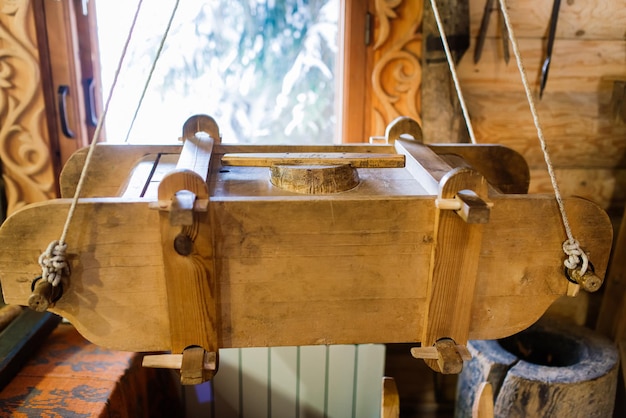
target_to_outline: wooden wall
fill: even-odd
[[[552,0],[507,0],[509,11],[550,153],[561,191],[566,196],[582,196],[597,203],[623,225],[615,230],[617,239],[612,263],[602,291],[589,296],[592,300],[587,317],[588,325],[592,325],[596,314],[598,319],[597,330],[621,343],[622,357],[626,352],[626,268],[622,258],[626,243],[626,221],[623,216],[626,199],[626,104],[626,88],[615,83],[617,79],[626,84],[626,0],[563,0],[561,4],[549,76],[543,97],[539,100],[539,84],[552,5]],[[456,66],[478,143],[501,144],[520,152],[531,167],[530,193],[553,193],[546,166],[513,53],[508,65],[504,62],[498,12],[492,12],[488,35],[480,62],[474,63],[473,57],[477,36],[486,0],[470,0],[470,47]],[[426,124],[432,102],[423,96],[422,80],[427,79],[422,50],[422,25],[415,32],[410,20],[423,17],[422,1],[381,0],[376,2],[375,14],[377,21],[375,36],[384,40],[375,44],[374,67],[382,70],[372,72],[371,85],[372,93],[370,135],[383,135],[386,124],[399,114],[408,115]],[[436,134],[425,137],[426,142],[456,142],[458,138],[440,137]],[[400,404],[410,402],[416,392],[405,392]],[[450,100],[445,90],[439,100]],[[458,123],[462,116],[459,110],[455,117]],[[437,4],[454,2],[441,0]],[[420,84],[416,94],[415,83]],[[626,379],[626,366],[622,380]],[[421,66],[413,65],[421,60]]]
[[[568,0],[561,3],[556,36],[548,80],[542,99],[538,98],[541,65],[544,59],[545,40],[552,7],[552,1],[536,0],[509,0],[509,11],[528,76],[537,100],[537,108],[562,191],[565,195],[577,195],[589,198],[607,209],[623,206],[626,195],[626,124],[617,122],[612,115],[610,105],[613,87],[612,77],[626,77],[626,0],[594,1]],[[551,188],[535,129],[514,59],[507,66],[503,58],[496,13],[492,13],[489,37],[486,41],[481,59],[478,64],[473,64],[473,50],[484,6],[484,0],[470,0],[472,42],[469,50],[459,64],[458,70],[478,141],[506,145],[522,153],[531,167],[531,192],[550,192]]]
[[[563,194],[583,196],[597,202],[606,210],[621,209],[626,199],[626,124],[615,120],[611,113],[612,78],[626,75],[626,0],[602,1],[565,0],[561,4],[556,37],[547,85],[541,101],[538,96],[541,65],[543,61],[552,2],[541,0],[509,0],[508,4],[513,26],[532,88],[548,145]],[[458,64],[457,69],[478,142],[503,144],[522,153],[531,167],[531,193],[551,192],[551,186],[517,67],[513,55],[507,66],[503,58],[498,11],[492,12],[488,35],[480,61],[474,65],[473,54],[485,0],[470,0],[470,47]],[[421,99],[422,68],[420,64],[422,49],[421,23],[423,3],[405,0],[382,0],[375,2],[374,62],[371,78],[370,135],[381,135],[387,123],[399,115],[408,115],[419,120],[430,103]],[[451,142],[450,138],[427,138],[426,142]]]

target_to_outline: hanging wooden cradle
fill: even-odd
[[[184,146],[97,145],[67,239],[69,272],[57,287],[36,278],[42,274],[35,260],[58,234],[67,213],[87,151],[76,152],[61,174],[61,199],[29,205],[12,215],[0,228],[0,279],[6,302],[50,310],[70,320],[89,341],[108,348],[141,352],[169,350],[172,354],[145,358],[146,365],[181,368],[184,383],[197,383],[213,377],[219,348],[329,344],[416,342],[413,356],[424,358],[434,370],[457,374],[468,354],[465,345],[468,339],[497,339],[517,333],[534,323],[558,297],[579,289],[597,290],[604,275],[611,247],[612,228],[608,216],[594,203],[578,198],[564,199],[572,224],[593,264],[593,270],[581,276],[563,268],[562,244],[566,238],[554,195],[528,195],[529,174],[525,161],[516,151],[497,145],[444,144],[424,145],[418,124],[402,117],[388,126],[385,144],[309,146],[222,145],[215,120],[203,115],[190,118],[183,127]]]

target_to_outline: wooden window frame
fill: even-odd
[[[369,136],[371,92],[370,81],[372,70],[372,50],[369,46],[373,32],[373,1],[345,0],[341,2],[339,30],[340,37],[339,44],[341,51],[338,69],[339,73],[337,91],[339,95],[337,102],[339,119],[337,137],[340,142],[362,142],[367,141]]]

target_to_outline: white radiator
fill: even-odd
[[[380,418],[382,383],[384,372],[385,346],[380,344],[346,345],[231,349],[220,349],[219,371],[211,383],[194,387],[195,394],[187,393],[188,399],[191,395],[196,399],[189,399],[187,403],[198,403],[188,413],[187,417],[233,418]]]

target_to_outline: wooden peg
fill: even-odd
[[[426,360],[436,360],[438,367],[438,371],[444,374],[457,374],[461,372],[463,365],[463,361],[468,361],[472,358],[466,346],[457,344],[451,338],[443,338],[435,342],[434,346],[415,347],[411,349],[411,353],[414,358],[418,358]]]
[[[182,354],[181,369],[181,384],[186,385],[192,385],[199,384],[211,379],[214,376],[217,366],[216,352],[206,352],[202,347],[191,347],[185,349]],[[209,367],[205,369],[205,363],[208,363]],[[209,360],[207,361],[207,356],[208,354]]]
[[[185,190],[182,190],[177,192],[172,196],[169,208],[169,214],[170,224],[173,226],[188,226],[193,225],[193,214],[196,197],[193,193]]]
[[[443,210],[453,210],[467,223],[481,224],[482,223],[488,223],[491,209],[493,206],[493,202],[487,202],[470,190],[462,190],[457,193],[453,199],[436,199],[435,203],[437,208]]]
[[[568,277],[576,283],[580,285],[584,290],[591,293],[597,291],[601,287],[603,283],[603,279],[596,275],[592,268],[588,268],[586,272],[581,276],[579,269],[567,269],[567,273]]]
[[[579,284],[568,281],[568,285],[567,289],[566,294],[569,297],[576,297],[580,291],[580,287],[581,287]]]
[[[411,348],[411,354],[414,358],[423,359],[427,359],[436,360],[440,357],[436,346],[424,346],[422,347],[415,347]],[[463,361],[468,361],[472,359],[471,355],[469,351],[465,345],[456,344],[455,348],[461,357]]]
[[[437,341],[435,345],[438,354],[437,363],[439,367],[439,371],[443,374],[457,374],[461,372],[463,367],[463,360],[459,352],[456,347],[456,343],[451,339],[445,338]]]
[[[466,223],[475,224],[483,224],[488,223],[490,215],[490,205],[477,195],[477,194],[470,190],[460,190],[454,198],[460,200],[461,204],[460,209],[455,211]]]
[[[49,282],[40,277],[35,280],[32,286],[32,293],[28,300],[28,305],[30,309],[39,312],[44,312],[49,308],[54,306],[54,303],[59,299],[62,294],[62,285],[54,286]]]
[[[217,352],[208,352],[199,347],[190,347],[184,350],[182,354],[168,354],[148,355],[144,356],[142,363],[143,367],[155,368],[176,369],[181,371],[181,383],[187,385],[198,384],[213,378],[218,368],[218,356]]]

